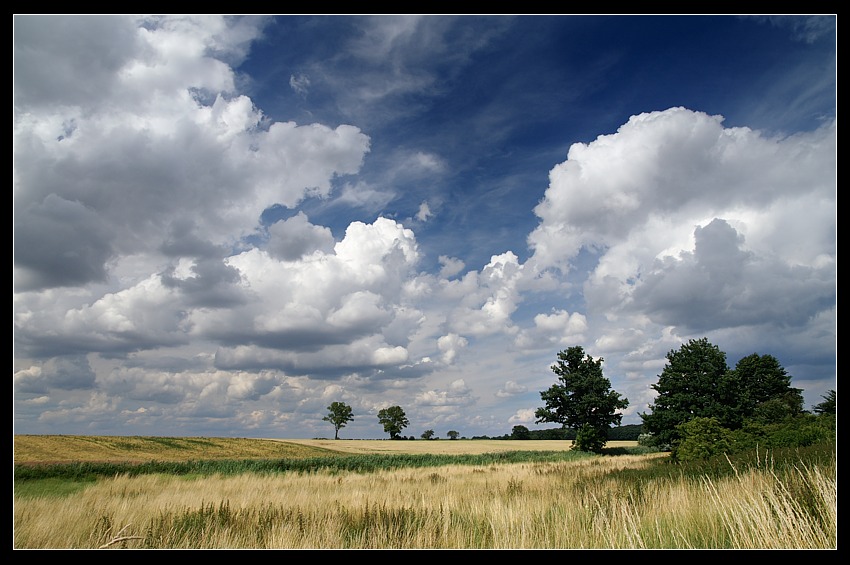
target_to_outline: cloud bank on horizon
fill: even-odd
[[[604,361],[604,374],[629,404],[622,423],[639,424],[669,351],[702,336],[726,352],[730,367],[750,353],[775,355],[811,407],[836,387],[836,145],[836,17],[811,17],[455,17],[14,16],[13,231],[13,385],[15,433],[330,438],[334,428],[321,420],[334,400],[352,405],[355,419],[339,433],[342,438],[385,438],[376,416],[379,409],[400,404],[411,423],[404,435],[503,435],[519,424],[533,429],[541,392],[556,382],[550,369],[558,351],[577,345]]]

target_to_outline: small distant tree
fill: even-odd
[[[447,437],[451,440],[456,440],[460,433],[454,430],[449,430],[451,431],[447,432]]]
[[[324,420],[334,424],[335,434],[334,440],[338,439],[339,430],[344,427],[349,422],[353,420],[352,409],[349,405],[341,402],[334,402],[328,407],[329,414],[322,418]]]
[[[425,440],[429,440],[432,439],[435,433],[434,430],[430,429],[425,431],[421,434],[421,438]]]
[[[526,440],[530,439],[530,433],[529,429],[525,426],[521,425],[517,425],[512,428],[511,439],[518,440]]]
[[[602,369],[603,358],[594,360],[590,355],[586,355],[582,347],[576,346],[558,353],[558,362],[550,368],[558,377],[559,383],[540,393],[545,406],[536,410],[537,423],[544,422],[554,422],[577,430],[573,446],[580,451],[600,452],[607,441],[608,430],[612,424],[620,424],[623,415],[616,411],[626,409],[629,401],[611,389],[610,381],[604,377]]]
[[[389,434],[391,439],[400,439],[400,435],[402,430],[409,425],[409,421],[406,416],[404,410],[399,406],[393,406],[383,409],[378,412],[378,418],[383,427],[385,432]]]

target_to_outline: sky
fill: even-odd
[[[403,436],[502,436],[521,425],[531,430],[559,427],[535,420],[542,392],[558,382],[552,368],[559,352],[578,345],[601,365],[612,389],[628,400],[621,424],[641,424],[668,356],[692,339],[706,338],[726,354],[729,368],[751,353],[775,356],[801,391],[808,411],[836,386],[837,141],[836,14],[813,16],[662,15],[178,16],[13,15],[13,433],[288,438],[334,437],[333,425],[323,420],[332,401],[351,405],[354,419],[338,432],[341,439],[387,439],[376,413],[384,407],[400,405],[409,420]]]

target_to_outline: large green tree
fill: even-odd
[[[348,422],[353,421],[353,411],[350,406],[342,402],[334,402],[326,408],[330,411],[322,420],[334,424],[335,434],[334,440],[338,439],[339,430],[344,427]]]
[[[726,354],[705,338],[690,341],[677,350],[671,350],[667,356],[668,361],[653,388],[658,394],[649,414],[641,414],[644,432],[650,433],[656,446],[674,448],[682,438],[682,425],[696,418],[711,418],[726,430],[739,430],[748,420],[764,424],[775,423],[802,414],[803,399],[801,389],[791,388],[791,378],[775,357],[754,353],[739,360],[734,369],[730,370],[726,361]]]
[[[799,415],[803,412],[804,400],[801,389],[791,388],[791,378],[775,357],[753,353],[739,360],[729,377],[729,384],[727,392],[728,402],[733,411],[726,419],[725,424],[730,429],[738,429],[745,419],[757,416],[763,420],[775,421]]]
[[[402,430],[409,425],[409,421],[406,416],[404,410],[399,406],[392,406],[387,408],[383,409],[378,412],[378,418],[383,427],[385,432],[389,434],[391,439],[398,439]]]
[[[537,423],[552,422],[561,424],[563,428],[572,428],[576,430],[576,436],[573,442],[575,449],[599,453],[607,442],[607,431],[612,425],[621,423],[622,415],[616,412],[628,407],[628,401],[611,389],[611,383],[603,374],[601,357],[595,360],[578,345],[558,353],[556,363],[551,368],[558,378],[558,382],[540,393],[545,406],[537,409],[535,413]]]
[[[654,443],[661,447],[670,447],[680,439],[679,425],[697,417],[714,418],[724,423],[731,412],[725,399],[730,394],[727,379],[729,369],[726,360],[726,354],[705,338],[696,340],[692,339],[677,350],[670,350],[667,355],[667,363],[652,388],[658,393],[653,404],[648,405],[652,413],[641,415],[644,431],[652,435]]]

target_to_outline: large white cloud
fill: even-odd
[[[593,143],[572,145],[567,160],[553,169],[545,199],[535,210],[542,222],[529,236],[535,265],[567,267],[583,248],[598,254],[598,262],[584,286],[589,313],[612,316],[625,311],[644,314],[656,323],[703,331],[715,328],[762,322],[800,324],[831,303],[834,294],[835,240],[836,132],[834,122],[812,133],[785,138],[766,138],[746,128],[723,128],[721,118],[680,108],[634,116],[616,134],[601,136]]]
[[[369,149],[369,139],[358,128],[344,124],[333,128],[320,124],[270,123],[246,96],[235,93],[233,69],[222,58],[238,60],[247,42],[257,37],[261,27],[219,17],[166,19],[98,18],[39,18],[18,18],[21,54],[20,74],[16,68],[13,164],[15,283],[21,289],[77,285],[108,279],[109,261],[121,254],[154,254],[168,241],[164,236],[185,224],[187,212],[191,212],[193,236],[216,245],[231,245],[257,229],[261,212],[274,204],[293,206],[309,196],[328,196],[336,176],[356,173]],[[74,49],[62,48],[60,64],[92,75],[99,83],[95,100],[78,91],[54,85],[53,64],[32,67],[27,63],[51,56],[57,51],[53,41],[36,41],[53,27],[60,31],[60,38],[74,36]],[[131,37],[113,57],[91,59],[90,53],[102,48],[96,29],[110,23]],[[77,76],[68,84],[84,84]]]
[[[572,144],[566,161],[552,169],[545,198],[535,209],[541,224],[528,236],[538,266],[564,266],[584,247],[611,252],[627,247],[617,262],[633,275],[635,262],[644,263],[660,255],[691,248],[694,227],[720,217],[735,226],[740,221],[750,247],[763,253],[772,253],[801,264],[812,265],[824,251],[835,248],[834,215],[836,168],[836,127],[833,122],[814,132],[787,138],[767,138],[747,128],[723,128],[722,118],[680,108],[634,116],[614,134],[600,136],[590,144]],[[792,209],[806,213],[789,214]]]

